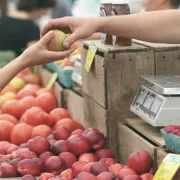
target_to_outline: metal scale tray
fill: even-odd
[[[160,94],[165,96],[169,96],[174,95],[172,96],[179,95],[180,95],[180,76],[156,76],[151,75],[149,76],[142,76],[140,77],[140,81],[142,84],[143,85],[151,89]]]

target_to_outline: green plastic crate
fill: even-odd
[[[58,72],[58,64],[57,66],[56,62],[52,62],[54,63],[45,64],[44,66],[49,70],[53,72]]]
[[[16,58],[16,54],[12,51],[0,51],[0,68],[4,67],[5,66],[15,59]]]
[[[72,75],[73,71],[74,70],[65,70],[59,66],[58,69],[58,80],[60,83],[61,84],[66,88],[70,88],[69,89],[73,87]]]
[[[163,128],[162,130],[161,128],[161,132],[164,138],[167,148],[168,149],[177,153],[180,153],[180,137],[170,133],[166,133]]]

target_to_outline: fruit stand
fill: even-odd
[[[155,96],[163,98],[167,101],[177,97],[177,94],[163,96],[157,92],[153,94],[153,91],[144,87],[148,92],[143,89],[143,94],[140,81],[143,75],[174,75],[176,80],[180,84],[179,60],[180,46],[174,45],[156,44],[134,40],[131,46],[126,46],[106,45],[99,40],[91,41],[78,42],[74,45],[78,49],[67,58],[48,64],[23,70],[0,92],[0,178],[4,180],[8,179],[21,180],[112,180],[167,180],[171,179],[176,180],[180,180],[180,159],[178,154],[180,153],[180,129],[179,124],[173,125],[169,124],[163,127],[154,123],[163,118],[168,119],[163,115],[156,120],[157,115],[168,109],[174,109],[174,104],[178,106],[177,99],[172,103],[170,108],[164,103],[165,107],[160,106],[155,108],[158,112],[151,111],[155,100]],[[49,48],[52,50],[60,47],[51,43]],[[147,120],[152,120],[153,116],[154,126]],[[149,83],[149,86],[154,87],[154,84]],[[133,112],[133,107],[139,107]],[[60,34],[56,29],[56,36]],[[91,51],[95,47],[94,55]],[[146,102],[149,97],[151,101]],[[129,38],[127,42],[132,42]]]

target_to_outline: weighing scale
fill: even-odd
[[[153,126],[158,127],[166,126],[171,125],[180,125],[180,76],[144,76],[140,77],[141,86],[131,106],[131,111],[146,121]]]

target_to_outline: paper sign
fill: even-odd
[[[58,77],[58,73],[53,73],[52,77],[51,78],[46,87],[47,90],[50,90],[56,81]]]
[[[155,175],[154,180],[172,180],[174,176],[180,167],[180,155],[172,154],[168,154],[164,160],[163,161]]]
[[[87,53],[86,61],[85,68],[87,72],[89,72],[93,62],[95,55],[97,51],[97,46],[96,48],[95,44],[93,44],[89,46],[89,49]]]

